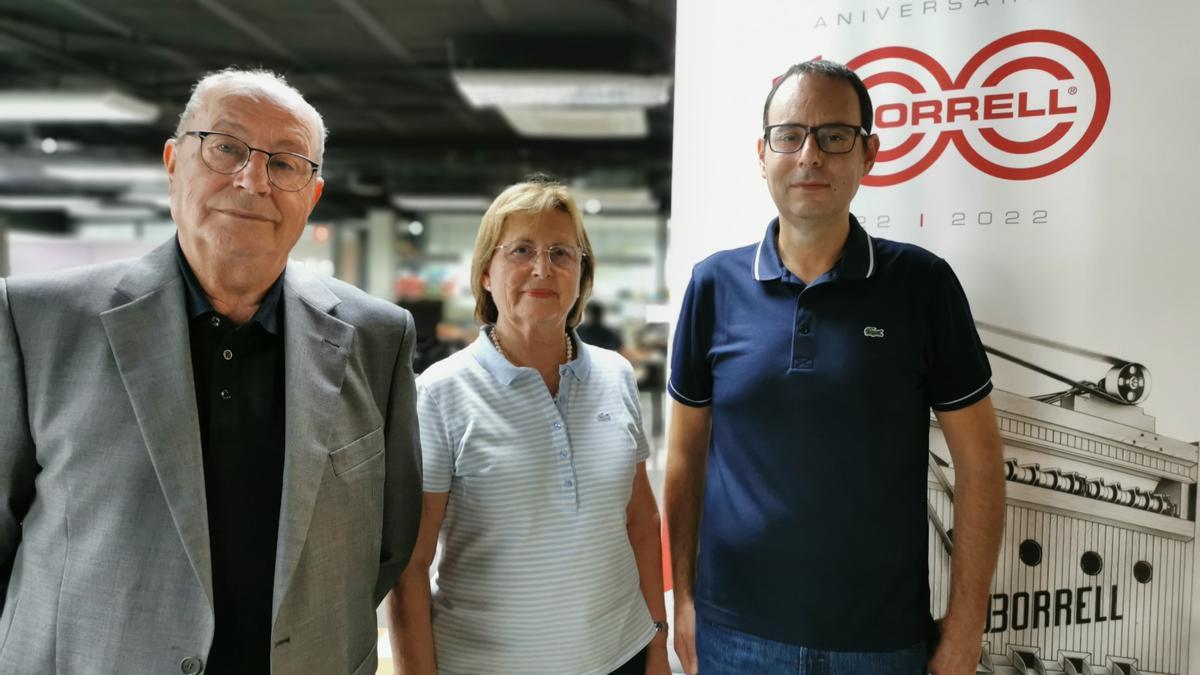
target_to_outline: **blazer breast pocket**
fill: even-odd
[[[335,476],[339,476],[358,467],[384,451],[383,427],[380,426],[342,447],[330,452],[330,458]]]

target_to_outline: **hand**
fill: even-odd
[[[646,656],[645,675],[671,675],[671,671],[666,648],[666,634],[660,634],[647,646]]]
[[[969,636],[965,638],[952,638],[944,636],[928,662],[929,672],[933,675],[973,675],[976,671],[976,667],[979,661],[982,640]]]
[[[682,665],[684,672],[688,675],[698,675],[698,663],[695,644],[695,614],[694,605],[691,600],[676,596],[673,630],[674,634],[674,649]]]

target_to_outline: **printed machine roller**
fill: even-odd
[[[1188,668],[1198,447],[1155,433],[1155,420],[1136,406],[1147,398],[1151,383],[1149,370],[1138,364],[980,322],[981,331],[1106,362],[1111,368],[1098,382],[1077,381],[986,345],[987,352],[1068,385],[1065,390],[1031,398],[996,389],[992,395],[1004,445],[1007,498],[1005,530],[990,599],[977,672],[1086,675],[1186,675]],[[931,418],[929,475],[930,581],[933,616],[943,616],[948,601],[950,560],[953,545],[953,499],[954,479],[950,456],[935,418]]]
[[[1162,514],[1177,515],[1178,509],[1167,495],[1151,493],[1138,487],[1124,488],[1118,483],[1107,484],[1103,478],[1090,479],[1077,472],[1067,472],[1055,468],[1043,469],[1037,464],[1019,465],[1015,459],[1005,460],[1006,480],[1047,488]]]

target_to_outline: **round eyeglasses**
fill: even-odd
[[[248,164],[252,152],[265,154],[268,180],[275,187],[281,190],[293,192],[303,189],[312,179],[320,165],[299,153],[285,152],[272,152],[252,147],[237,137],[225,133],[210,131],[186,131],[182,136],[196,136],[200,141],[200,156],[207,167],[217,173],[231,175],[239,172]]]
[[[540,253],[544,250],[551,265],[564,269],[572,269],[578,266],[586,254],[580,247],[555,244],[542,249],[529,242],[519,241],[499,245],[494,248],[503,252],[502,259],[515,265],[527,265],[532,263]]]
[[[785,154],[798,152],[802,147],[809,134],[814,134],[819,149],[828,154],[842,154],[850,152],[854,147],[858,136],[866,137],[867,133],[864,129],[850,125],[838,124],[829,124],[814,126],[808,126],[796,124],[777,124],[764,127],[764,137],[772,151]]]

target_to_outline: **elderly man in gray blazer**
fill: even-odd
[[[43,278],[0,282],[0,674],[149,673],[374,673],[377,665],[375,609],[409,559],[420,517],[420,465],[411,357],[415,334],[408,312],[338,281],[312,274],[286,261],[322,191],[323,120],[298,92],[270,72],[226,70],[201,79],[163,153],[178,236],[139,260],[105,264]]]

